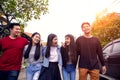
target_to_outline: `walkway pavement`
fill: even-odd
[[[20,73],[19,76],[18,80],[26,80],[26,72],[25,68],[22,68]],[[76,76],[76,80],[78,80],[78,76],[77,74]],[[77,73],[78,74],[78,70]]]

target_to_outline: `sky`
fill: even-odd
[[[107,8],[109,9],[109,13],[110,12],[116,11],[114,12],[120,11],[118,7],[120,7],[120,4],[118,5],[115,4],[120,3],[120,0],[49,0],[49,5],[48,7],[49,11],[50,12],[45,15],[41,16],[41,19],[39,20],[32,20],[27,22],[27,26],[25,28],[25,32],[31,32],[29,33],[39,32],[43,41],[47,41],[47,36],[51,33],[57,34],[59,43],[64,42],[64,36],[67,34],[71,34],[75,36],[76,38],[81,35],[82,35],[81,27],[81,23],[84,22],[88,21],[89,22],[92,24],[92,23],[95,19],[96,14],[103,10],[103,9]],[[114,4],[111,3],[115,2],[114,3]]]

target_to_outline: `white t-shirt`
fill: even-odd
[[[57,47],[50,47],[50,54],[49,61],[52,62],[58,62],[58,58]]]

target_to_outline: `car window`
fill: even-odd
[[[119,49],[120,45],[120,42],[116,43],[114,43],[113,49],[112,53],[116,53],[120,52],[120,47]]]
[[[111,53],[112,45],[110,45],[106,47],[103,51],[103,53]]]

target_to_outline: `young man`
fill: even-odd
[[[87,80],[87,76],[89,73],[90,77],[90,80],[99,80],[99,72],[98,57],[102,65],[102,70],[104,75],[106,72],[106,67],[104,61],[102,52],[102,48],[100,44],[100,40],[99,42],[98,38],[92,36],[91,34],[91,30],[92,28],[88,22],[84,22],[84,24],[83,22],[81,26],[83,33],[84,31],[84,35],[79,37],[78,38],[76,41],[77,48],[77,52],[80,56],[78,65],[79,67],[79,80]]]
[[[12,23],[9,25],[10,35],[1,39],[0,40],[0,50],[2,51],[2,55],[0,57],[0,80],[17,80],[18,78],[19,73],[21,68],[21,64],[23,51],[25,45],[29,43],[28,42],[27,39],[20,37],[20,31],[21,33],[20,24],[18,23]]]

